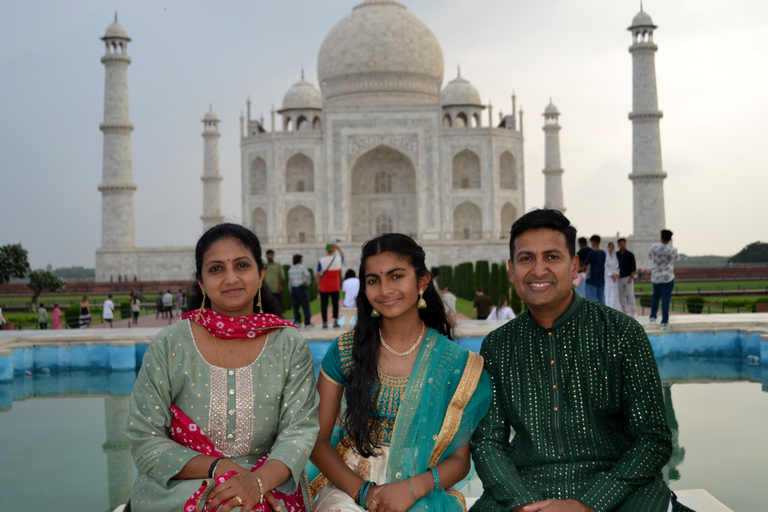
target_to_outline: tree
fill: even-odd
[[[729,260],[730,263],[768,263],[768,243],[758,242],[750,243]]]
[[[19,244],[11,244],[0,247],[0,284],[9,282],[11,278],[24,278],[30,269],[27,257],[28,252]]]
[[[32,305],[37,304],[37,300],[43,290],[47,290],[53,293],[58,292],[64,289],[65,285],[64,281],[63,281],[50,271],[36,270],[29,274],[29,282],[28,287],[33,291]]]

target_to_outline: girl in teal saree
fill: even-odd
[[[320,432],[311,460],[322,473],[310,483],[310,492],[316,495],[315,512],[400,512],[421,510],[432,512],[460,512],[467,509],[457,486],[470,472],[469,438],[491,402],[491,385],[481,357],[464,349],[452,341],[453,333],[439,296],[430,281],[423,250],[408,236],[397,234],[387,234],[366,243],[363,248],[360,271],[361,286],[358,296],[358,322],[354,330],[338,338],[332,345],[323,360],[318,381]],[[340,418],[341,399],[345,392],[347,406]],[[334,429],[339,436],[335,447]],[[338,417],[342,423],[335,429]]]

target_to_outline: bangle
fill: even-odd
[[[366,480],[363,484],[359,492],[359,501],[358,503],[363,509],[368,510],[367,503],[367,494],[371,486],[377,485],[376,483],[368,480]]]
[[[258,476],[254,474],[254,476],[256,479],[259,489],[260,497],[259,504],[262,504],[264,500],[264,492],[262,480]]]
[[[208,472],[210,478],[215,478],[215,472],[219,463],[225,458],[223,457],[219,457],[215,459],[214,460],[211,465]]]
[[[408,478],[407,481],[410,491],[416,503],[417,500],[418,502],[418,499],[417,499],[410,483],[410,478]]]
[[[439,481],[439,474],[436,468],[432,466],[428,468],[432,473],[433,478],[434,482],[434,489],[432,490],[436,491],[440,489]]]

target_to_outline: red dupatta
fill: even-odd
[[[198,310],[187,311],[181,318],[193,321],[201,325],[213,336],[220,339],[255,338],[281,328],[296,326],[294,324],[276,315],[268,313],[261,313],[240,317],[225,316],[215,312],[209,308],[202,308]]]
[[[216,457],[223,457],[223,455],[203,432],[198,425],[174,404],[169,408],[173,416],[170,432],[171,439],[181,445],[194,450],[204,455]],[[276,490],[271,491],[275,498],[281,501],[285,507],[287,512],[306,512],[301,484],[296,491],[289,495]],[[184,508],[184,512],[194,512],[198,509],[199,501],[211,487],[210,479],[205,479],[200,487],[186,502]],[[224,482],[239,473],[235,471],[229,471],[224,475],[214,479],[214,486]],[[259,512],[271,512],[271,508],[265,499],[251,510]],[[260,458],[250,471],[253,472],[265,463],[270,453],[268,453]],[[218,507],[212,511],[217,512]]]

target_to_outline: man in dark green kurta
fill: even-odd
[[[561,213],[553,210],[534,210],[517,220],[511,230],[509,271],[516,289],[529,310],[487,336],[480,350],[494,385],[494,401],[472,439],[473,459],[485,490],[472,512],[626,511],[663,512],[669,509],[671,493],[660,474],[672,451],[658,371],[647,335],[635,320],[600,304],[579,297],[570,285],[578,270],[578,258],[575,254],[575,229]],[[510,442],[511,429],[516,433]]]

